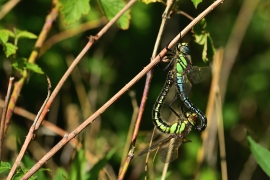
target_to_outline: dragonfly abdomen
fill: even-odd
[[[163,106],[165,100],[168,94],[170,89],[174,83],[174,76],[173,71],[169,71],[167,77],[166,81],[163,88],[156,101],[153,108],[152,113],[152,119],[154,124],[157,128],[159,130],[164,133],[171,133],[171,125],[169,125],[162,119],[161,114],[161,110]]]
[[[187,108],[192,111],[198,114],[198,118],[200,119],[201,123],[201,125],[196,126],[196,128],[198,131],[202,131],[206,128],[207,120],[206,116],[197,108],[196,108],[188,98],[186,95],[184,88],[184,84],[185,82],[183,78],[183,76],[177,76],[176,82],[177,80],[176,87],[178,92],[181,99]]]

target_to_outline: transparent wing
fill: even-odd
[[[191,81],[195,83],[199,83],[210,77],[211,73],[211,67],[203,67],[193,66],[191,70],[188,73],[188,77]]]
[[[172,138],[170,141],[170,142],[167,147],[161,150],[160,154],[160,158],[162,162],[167,163],[174,161],[176,158],[177,160],[178,154],[178,149],[182,143],[182,138]]]
[[[174,137],[170,136],[166,138],[156,142],[151,146],[141,151],[138,155],[139,156],[140,156],[147,153],[147,152],[156,150],[156,149],[165,145],[170,142],[170,138],[171,139]]]
[[[184,91],[187,96],[188,96],[189,92],[190,93],[192,86],[191,82],[189,80],[187,75],[185,73],[183,76],[184,85],[183,83],[184,87]]]

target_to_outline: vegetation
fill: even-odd
[[[270,174],[269,143],[270,107],[269,84],[270,70],[270,42],[269,29],[270,1],[248,0],[244,1],[218,0],[214,2],[205,0],[167,1],[137,1],[104,0],[96,1],[80,0],[32,1],[0,0],[0,79],[1,84],[0,99],[1,118],[0,141],[0,178],[12,179],[30,178],[37,179],[144,179],[145,175],[149,179],[241,179],[269,179]],[[159,157],[154,159],[155,152],[150,153],[145,174],[146,155],[137,156],[143,149],[148,148],[154,128],[151,115],[153,106],[164,84],[167,74],[163,69],[167,62],[163,62],[168,49],[179,42],[188,42],[194,67],[212,66],[212,77],[198,84],[193,84],[189,97],[191,102],[205,114],[208,120],[207,128],[201,133],[194,129],[186,137],[187,143],[182,143],[178,150],[178,158],[169,164],[161,161]],[[176,94],[173,87],[166,99],[161,112],[163,119],[170,124],[177,119],[168,106]],[[154,142],[167,136],[155,130]],[[177,98],[174,108],[180,111],[181,100]],[[120,18],[115,19],[117,14],[127,7]],[[198,15],[206,11],[204,20]]]

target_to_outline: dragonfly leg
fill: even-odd
[[[172,111],[177,117],[181,117],[180,116],[173,108],[172,105],[174,102],[174,101],[178,99],[178,95],[176,94],[171,102],[170,101],[169,107]]]
[[[188,118],[186,112],[185,110],[184,112],[184,108],[183,105],[180,105],[181,113],[185,116],[183,117]]]

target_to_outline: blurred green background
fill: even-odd
[[[256,141],[262,141],[268,149],[270,143],[268,132],[270,119],[270,0],[264,0],[258,3],[238,51],[235,63],[230,72],[223,107],[224,130],[225,131],[228,179],[238,179],[250,154],[246,139],[245,128]],[[77,79],[83,85],[91,106],[87,111],[87,117],[101,106],[136,75],[149,63],[165,6],[161,3],[152,3],[147,5],[139,1],[131,9],[130,27],[127,30],[122,30],[115,25],[90,50],[83,58],[74,73],[77,74]],[[103,157],[108,150],[117,147],[116,152],[109,162],[117,176],[132,116],[134,110],[131,103],[131,99],[127,92],[110,107],[85,131],[85,136],[78,136],[85,143],[85,148],[98,157]],[[52,83],[52,90],[63,75],[68,66],[67,61],[73,61],[88,41],[90,35],[94,35],[104,26],[101,25],[93,29],[90,29],[55,44],[35,61],[49,77]],[[138,179],[143,177],[145,156],[136,157],[139,151],[146,147],[149,142],[150,134],[154,126],[151,119],[151,111],[154,103],[162,88],[166,77],[166,72],[162,71],[162,68],[157,66],[155,67],[136,146],[135,156],[129,168],[125,179]],[[76,91],[76,84],[74,78],[70,78],[66,82],[52,105],[49,115],[46,118],[61,128],[70,132],[80,123],[87,118],[84,118],[82,106],[77,96],[81,91]],[[51,1],[39,0],[38,1],[22,1],[0,20],[0,28],[12,30],[15,27],[38,35],[51,8]],[[244,1],[225,0],[223,3],[206,16],[207,26],[216,48],[225,47]],[[193,179],[194,172],[196,171],[196,153],[201,145],[200,134],[194,131],[187,138],[193,141],[180,147],[178,159],[169,166],[170,179]],[[20,94],[17,105],[33,113],[37,113],[47,94],[47,83],[44,75],[31,73]],[[101,21],[103,15],[97,3],[91,2],[90,14],[83,16],[79,21],[69,26],[65,25],[60,16],[53,24],[47,39],[67,29],[80,26],[83,23],[95,20]],[[170,40],[191,21],[182,15],[176,14],[168,19],[159,50],[168,44]],[[204,112],[205,112],[209,94],[211,79],[193,86],[189,99]],[[7,137],[14,136],[21,145],[32,122],[18,115],[13,115]],[[199,179],[221,179],[219,151],[218,145],[216,142],[214,153],[212,155],[214,160],[211,163],[208,161],[201,167],[201,175]],[[2,101],[6,95],[8,80],[11,75],[9,64],[11,62],[0,52],[0,94]],[[193,65],[207,66],[212,64],[205,64],[201,61],[201,47],[194,43],[192,33],[189,32],[182,40],[190,43]],[[205,0],[195,9],[191,1],[179,1],[179,9],[195,17],[213,2],[208,0]],[[62,138],[41,132],[36,141],[47,151]],[[36,40],[22,39],[19,41],[17,56],[29,57]],[[52,157],[56,167],[63,167],[69,169],[73,161],[69,160],[70,152],[64,155],[65,148]],[[144,87],[145,77],[136,83],[130,90],[136,93],[136,99],[139,105]],[[16,148],[7,145],[8,142],[14,142],[8,138],[6,139],[6,149],[4,153],[4,161],[13,161]],[[251,179],[269,179],[258,166],[249,178]],[[163,165],[157,157],[154,163],[155,169],[150,169],[155,174],[155,178],[160,177],[162,167]],[[170,112],[165,104],[163,112],[165,117],[168,117]],[[8,1],[0,0],[0,7]],[[173,93],[168,97],[168,103],[173,98]],[[28,153],[36,161],[33,153]],[[15,76],[17,81],[19,77],[17,74]]]

